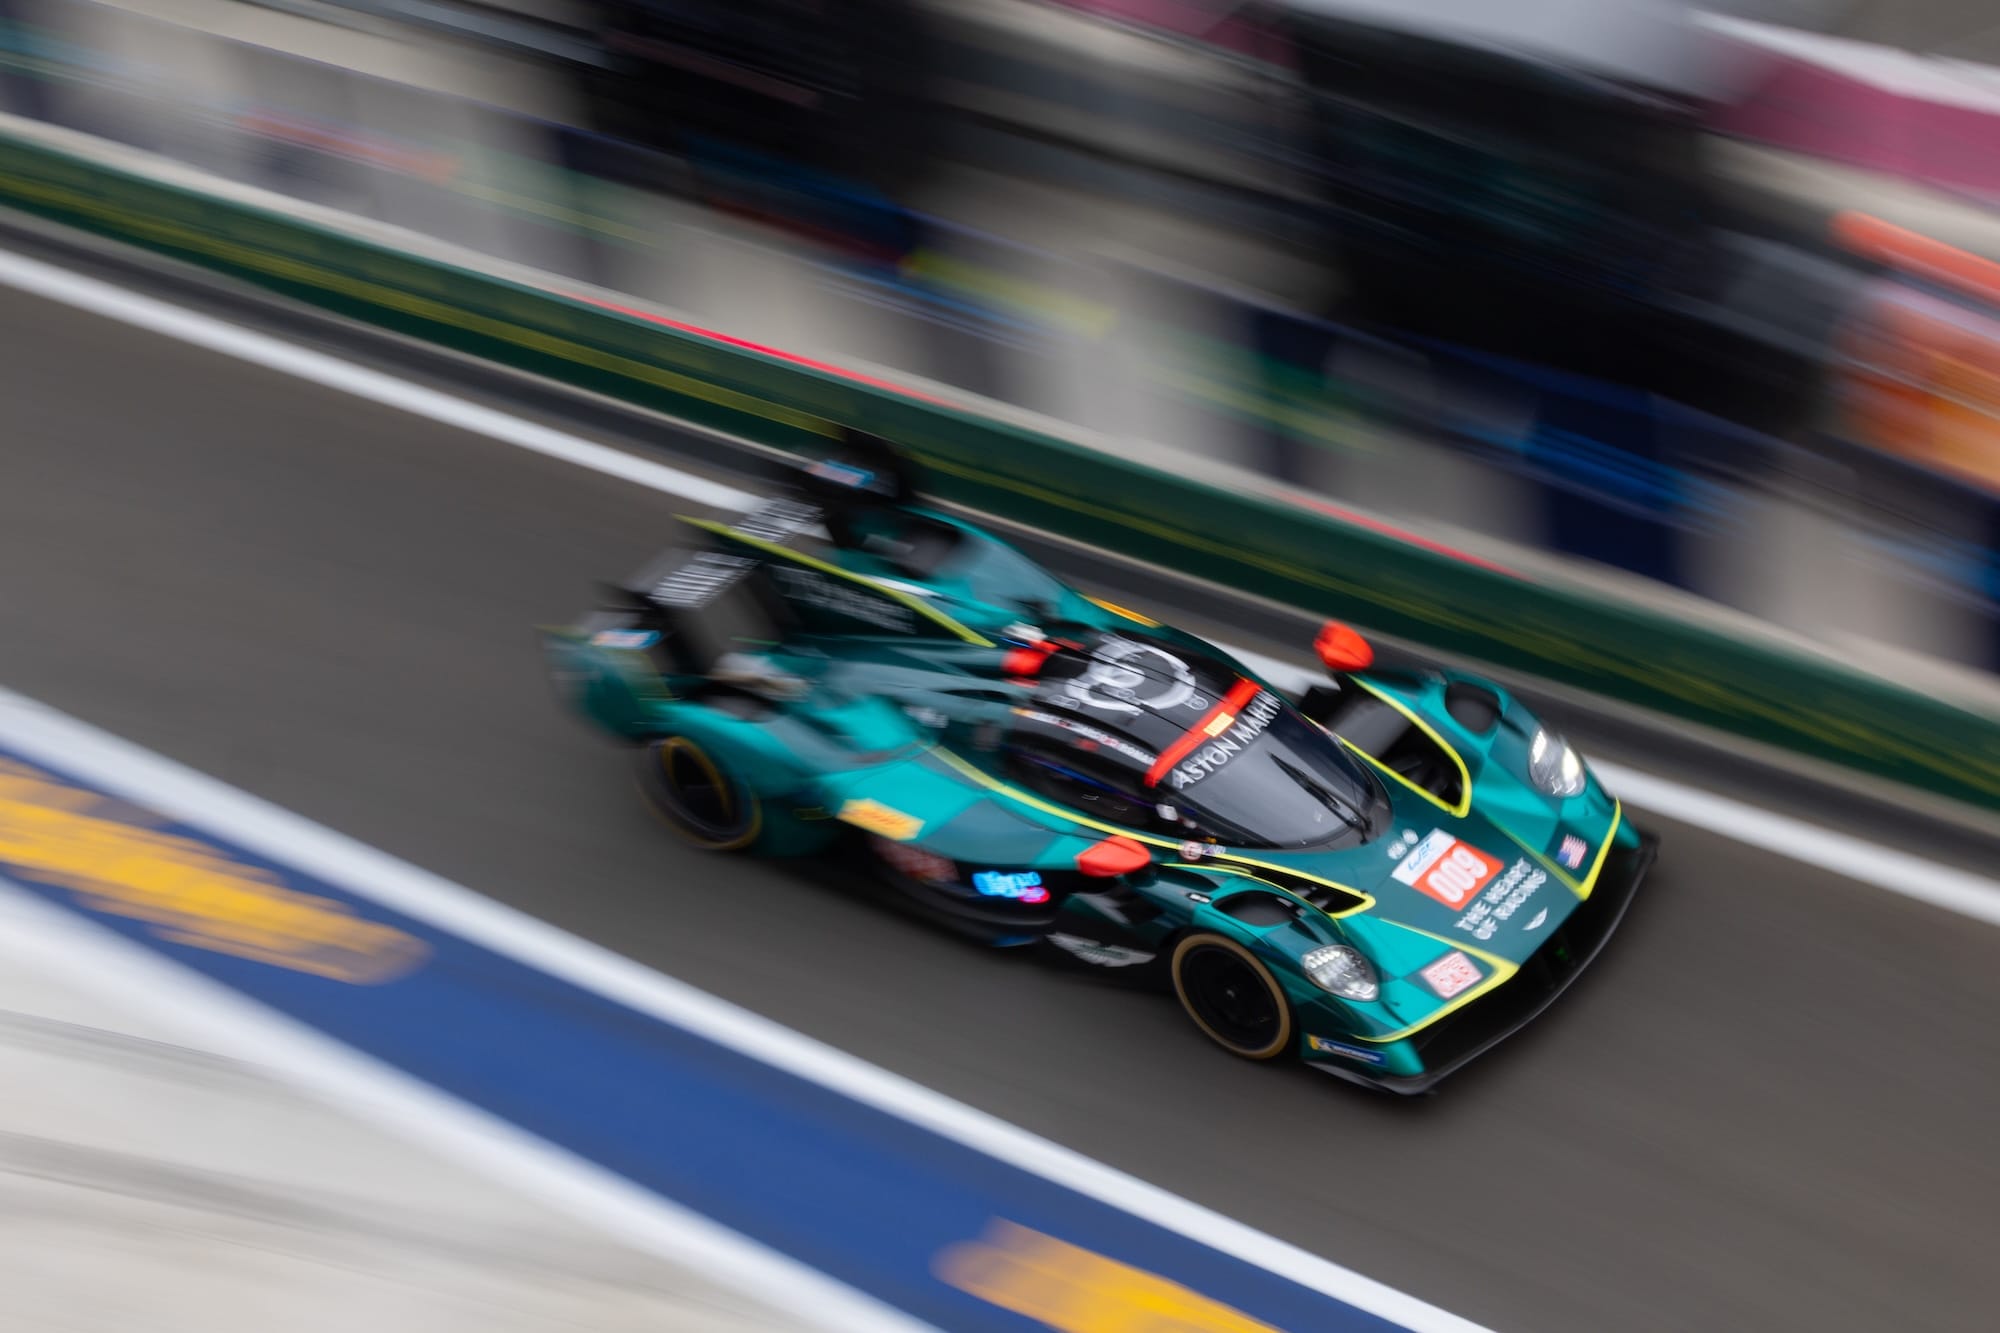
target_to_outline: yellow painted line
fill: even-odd
[[[1059,1333],[1282,1333],[1277,1328],[1167,1278],[999,1218],[993,1218],[980,1238],[948,1246],[933,1259],[933,1270],[944,1284]]]
[[[352,984],[380,984],[408,974],[430,955],[429,945],[397,928],[359,917],[344,902],[291,889],[266,869],[236,861],[214,844],[144,826],[145,812],[99,793],[61,783],[33,766],[0,760],[0,868],[22,879],[69,889],[86,910],[143,922],[162,940]]]

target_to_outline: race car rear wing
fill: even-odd
[[[889,635],[984,640],[911,593],[859,576],[807,548],[822,528],[826,512],[809,500],[781,495],[731,523],[700,519],[682,520],[708,537],[705,543],[672,547],[624,583],[606,586],[607,607],[636,629],[658,631],[661,668],[668,674],[708,675],[725,654],[766,651],[800,635]]]

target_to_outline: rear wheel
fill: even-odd
[[[734,851],[749,846],[761,831],[761,807],[753,792],[705,749],[686,737],[666,736],[647,742],[641,754],[638,783],[648,804],[668,826],[690,843],[705,850]]]
[[[1294,1020],[1282,988],[1269,969],[1241,944],[1213,932],[1188,935],[1177,944],[1171,958],[1172,983],[1185,1011],[1202,1031],[1224,1049],[1247,1060],[1270,1060],[1285,1054],[1293,1047]]]

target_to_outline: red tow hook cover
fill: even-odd
[[[1374,662],[1374,653],[1371,645],[1352,627],[1337,621],[1327,621],[1314,641],[1315,651],[1324,666],[1335,672],[1348,672],[1364,670]]]
[[[1096,843],[1076,856],[1075,863],[1080,872],[1090,877],[1107,878],[1139,872],[1151,863],[1151,856],[1146,847],[1133,839],[1121,836],[1112,836]]]

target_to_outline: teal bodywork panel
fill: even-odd
[[[1494,684],[1455,672],[1364,670],[1330,674],[1326,698],[1291,700],[1217,645],[1072,590],[999,539],[944,513],[913,505],[876,507],[827,541],[814,506],[785,500],[733,524],[689,519],[689,542],[577,625],[543,631],[551,671],[569,705],[607,732],[632,741],[681,737],[758,802],[763,818],[749,852],[796,858],[843,850],[912,897],[1003,944],[1053,943],[1084,966],[1151,975],[1177,939],[1200,930],[1240,943],[1279,980],[1297,1018],[1297,1054],[1360,1081],[1417,1086],[1440,1071],[1425,1034],[1533,966],[1552,976],[1551,945],[1598,890],[1609,865],[1634,883],[1651,848],[1580,760],[1567,795],[1531,775],[1537,748],[1561,745],[1520,702]],[[1284,728],[1296,747],[1303,727],[1369,808],[1312,845],[1233,843],[1187,812],[1239,756],[1276,745],[1259,728]],[[1081,764],[1121,755],[1154,811],[1123,789],[1069,796],[1023,777],[1021,734],[1030,723],[1071,737]],[[1370,999],[1347,998],[1316,983],[1300,960],[1331,945],[1359,951],[1380,982]],[[1141,710],[1167,745],[1133,741]],[[1086,868],[1103,856],[1126,859],[1114,875]],[[1171,702],[1196,723],[1156,723]],[[868,532],[869,521],[903,535],[893,541]],[[1592,953],[1609,926],[1574,947]],[[1072,673],[1049,684],[1051,662]]]

